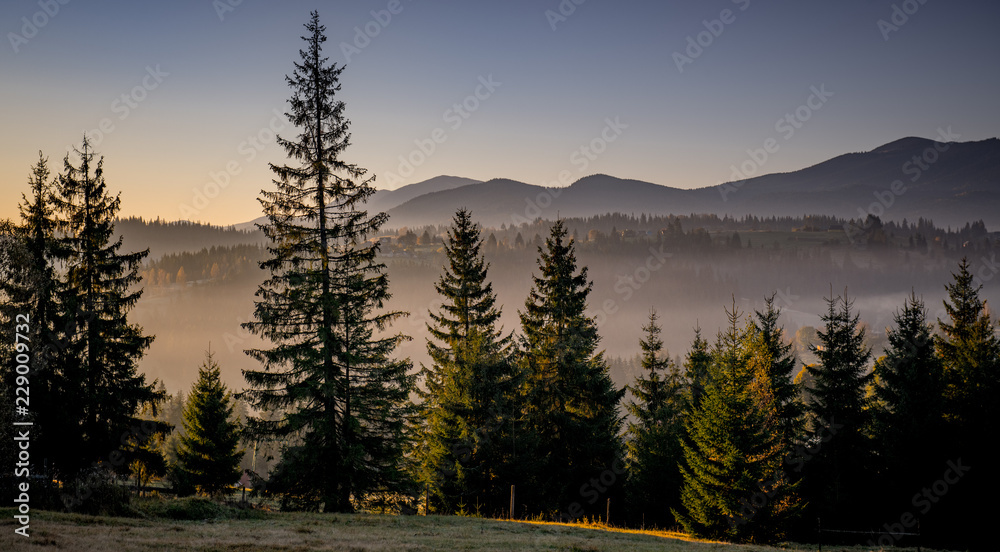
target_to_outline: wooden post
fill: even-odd
[[[609,497],[607,500],[606,507],[605,525],[610,525],[610,504],[611,500]]]
[[[429,483],[425,483],[425,516],[429,515]]]
[[[920,522],[919,517],[917,520],[917,552],[921,552],[921,546],[922,540]]]
[[[818,526],[818,548],[819,552],[822,552],[822,529],[821,518],[817,518]]]
[[[515,507],[515,485],[512,484],[510,490],[510,500],[509,519],[514,519]]]

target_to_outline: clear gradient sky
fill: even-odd
[[[112,129],[96,138],[110,189],[122,191],[123,214],[233,224],[259,217],[258,191],[271,183],[267,163],[285,161],[268,129],[290,95],[283,77],[292,70],[310,10],[317,9],[327,29],[326,51],[333,62],[347,62],[343,44],[352,46],[341,83],[354,138],[344,158],[378,174],[377,187],[393,188],[443,174],[482,179],[504,177],[546,186],[567,169],[576,178],[597,172],[685,188],[719,185],[769,137],[781,146],[761,167],[760,174],[795,170],[845,152],[868,150],[904,136],[936,137],[938,127],[949,127],[967,141],[1000,135],[1000,3],[993,0],[719,0],[693,1],[581,0],[367,0],[363,1],[247,0],[8,0],[0,3],[0,218],[14,216],[38,149],[48,155],[52,169],[60,171],[66,150],[90,129]],[[809,117],[790,137],[774,125],[808,101],[813,86],[834,93],[820,108],[800,111]],[[578,150],[603,134],[616,138],[591,159]],[[422,156],[415,141],[426,141],[440,127],[433,154]],[[196,202],[197,193],[216,193],[212,181],[224,182],[229,181],[212,200]],[[400,156],[422,161],[411,172],[400,170]],[[615,117],[625,127],[620,134],[603,130]],[[461,114],[452,107],[461,102],[476,109]],[[689,48],[689,37],[708,46]]]

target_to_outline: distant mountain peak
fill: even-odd
[[[871,151],[870,153],[877,153],[881,154],[920,149],[933,146],[936,142],[932,140],[924,138],[923,137],[905,137],[883,145]]]
[[[602,184],[609,180],[618,181],[622,179],[602,173],[598,173],[582,177],[570,184],[570,187],[585,187],[589,185]]]

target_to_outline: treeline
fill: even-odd
[[[666,226],[655,232],[636,230],[630,225],[646,217],[616,217],[612,219],[625,225],[622,231],[613,222],[607,234],[598,229],[594,221],[603,217],[588,219],[565,219],[564,223],[582,253],[592,255],[626,256],[647,254],[651,245],[673,254],[701,257],[713,255],[733,256],[740,250],[743,259],[760,255],[772,258],[776,251],[801,248],[836,250],[840,247],[850,247],[857,251],[860,243],[850,244],[839,230],[825,240],[814,239],[809,224],[812,218],[780,219],[793,224],[789,228],[804,228],[801,241],[755,239],[754,232],[767,230],[749,230],[741,224],[732,234],[726,234],[716,227],[685,230],[682,217],[663,217]],[[146,263],[139,272],[143,282],[152,288],[194,284],[217,284],[258,278],[259,264],[266,255],[265,247],[255,244],[206,246],[200,250],[170,253]],[[863,245],[879,243],[886,247],[918,253],[938,251],[943,255],[958,257],[976,254],[985,255],[1000,249],[1000,241],[991,237],[979,223],[971,223],[956,231],[938,229],[922,220],[907,233],[893,223],[881,227],[881,221],[873,220],[868,229],[874,238]],[[536,249],[543,245],[548,221],[485,231],[484,253],[499,260],[529,262]],[[421,248],[414,256],[437,256],[447,228],[427,226],[416,230],[404,228],[380,247],[380,254],[398,255]],[[963,246],[953,249],[948,243]],[[584,233],[578,228],[592,228]],[[656,217],[648,217],[655,224]]]
[[[262,245],[265,241],[263,234],[257,229],[245,230],[187,221],[164,221],[158,218],[154,220],[145,220],[140,217],[126,217],[115,220],[116,236],[122,236],[124,250],[136,250],[148,248],[150,250],[149,259],[154,261],[168,254],[175,254],[187,251],[198,251],[211,244],[217,246]]]
[[[728,253],[735,249],[780,249],[807,246],[847,247],[868,249],[905,250],[923,253],[936,251],[972,254],[1000,250],[1000,235],[988,233],[982,220],[969,223],[960,228],[937,228],[931,220],[921,218],[917,221],[885,222],[872,214],[863,220],[812,215],[800,217],[758,217],[750,215],[738,218],[709,214],[636,216],[614,213],[590,217],[562,219],[580,248],[605,252],[619,252],[623,248],[641,249],[645,244],[663,244],[675,251],[709,255],[712,251]],[[485,247],[489,253],[523,250],[533,251],[543,243],[550,222],[539,219],[533,222],[487,229]],[[403,228],[394,236],[387,236],[386,251],[412,250],[413,246],[439,244],[447,229],[441,226],[426,226],[418,229]],[[773,234],[783,234],[780,240]]]
[[[444,303],[430,324],[432,365],[425,368],[410,467],[426,494],[422,496],[431,512],[576,520],[610,515],[615,524],[675,527],[706,538],[770,543],[785,538],[815,539],[817,518],[829,530],[875,531],[865,537],[880,546],[911,543],[919,531],[924,543],[969,546],[982,532],[989,515],[979,507],[999,481],[993,470],[972,471],[972,466],[987,466],[993,446],[982,438],[999,420],[994,396],[1000,389],[1000,337],[964,260],[948,286],[947,320],[931,324],[922,301],[914,295],[899,309],[885,349],[873,352],[848,296],[831,296],[811,352],[817,359],[794,381],[802,366],[782,330],[773,296],[748,317],[731,306],[728,326],[709,341],[698,333],[681,366],[664,355],[657,312],[651,312],[640,341],[642,374],[624,392],[609,384],[608,363],[596,349],[598,335],[583,311],[589,289],[585,267],[578,267],[562,221],[555,222],[538,261],[538,275],[521,315],[521,337],[502,336],[495,325],[498,315],[481,250],[483,239],[465,211],[460,211],[446,241],[447,261],[436,288]],[[624,406],[631,415],[626,424],[617,409]],[[515,511],[510,513],[511,485],[515,486]]]
[[[214,246],[195,252],[187,252],[168,254],[157,260],[149,263],[140,270],[140,275],[147,285],[157,287],[176,285],[186,285],[190,283],[207,284],[229,283],[238,280],[252,278],[256,280],[260,276],[259,264],[266,256],[266,250],[258,245],[244,244],[229,246]]]

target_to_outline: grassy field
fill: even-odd
[[[14,535],[13,509],[0,509],[1,526],[0,551],[39,551],[43,550],[111,552],[154,551],[244,551],[269,550],[292,551],[438,551],[455,550],[481,552],[524,550],[580,552],[601,551],[707,552],[717,550],[731,552],[790,550],[816,550],[803,545],[789,544],[777,548],[694,541],[681,534],[628,531],[591,526],[505,521],[449,516],[399,516],[247,512],[209,507],[192,516],[190,507],[172,510],[169,504],[141,508],[141,518],[100,517],[39,511],[32,512],[29,538]],[[860,552],[869,548],[824,547],[824,551]],[[172,519],[184,517],[203,517],[207,519]]]

